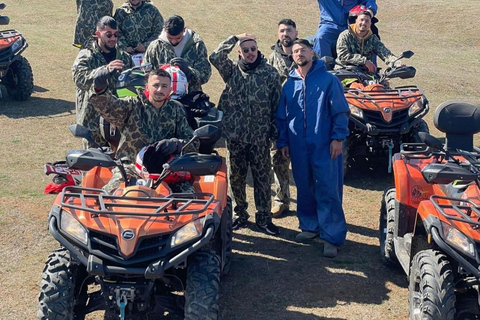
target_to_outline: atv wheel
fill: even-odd
[[[380,252],[382,260],[386,265],[393,266],[398,266],[398,261],[395,254],[394,247],[394,241],[395,215],[395,209],[396,191],[394,187],[389,187],[385,192],[382,201],[380,216],[380,231],[379,237],[380,241]]]
[[[201,250],[194,254],[188,261],[185,301],[185,307],[184,320],[217,320],[219,316],[220,271],[220,259],[214,250]]]
[[[232,254],[233,233],[232,226],[232,201],[230,197],[227,197],[227,205],[224,210],[222,217],[222,219],[225,214],[226,231],[226,235],[225,246],[224,251],[225,249],[225,258],[224,265],[222,270],[222,274],[224,275],[228,274],[231,266]]]
[[[447,257],[441,252],[434,250],[424,250],[419,252],[414,256],[411,267],[409,286],[409,307],[410,319],[453,320],[455,315],[455,307],[456,299],[454,291],[454,280],[451,265]]]
[[[20,101],[24,101],[28,99],[31,95],[33,91],[33,73],[30,65],[28,61],[25,57],[21,57],[15,61],[11,64],[4,81],[4,84],[7,89],[8,94],[16,100]]]
[[[74,311],[76,299],[76,289],[75,287],[78,267],[71,262],[70,253],[68,250],[62,247],[57,249],[49,255],[44,268],[40,285],[39,301],[37,315],[38,319],[45,320],[74,320],[84,319],[84,315],[75,315]]]
[[[410,133],[409,142],[412,143],[422,143],[422,142],[419,136],[419,132],[424,132],[429,133],[429,129],[427,124],[424,120],[420,120],[415,127],[413,127]]]

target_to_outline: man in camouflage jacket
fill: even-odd
[[[116,21],[111,16],[105,16],[100,19],[97,24],[96,38],[91,38],[91,40],[84,49],[80,50],[74,63],[72,68],[73,80],[76,86],[76,122],[92,131],[93,138],[99,144],[103,146],[107,145],[106,141],[101,135],[99,125],[100,117],[93,107],[88,101],[89,90],[93,83],[93,76],[97,70],[102,68],[107,69],[111,72],[110,88],[113,90],[120,70],[131,68],[133,65],[130,55],[119,49],[116,46],[118,35],[118,29]],[[84,142],[84,147],[87,148],[91,145]]]
[[[224,133],[227,143],[227,158],[231,191],[235,205],[235,219],[233,225],[234,229],[246,227],[249,216],[247,212],[248,204],[246,200],[246,178],[249,166],[253,175],[255,205],[257,210],[255,218],[257,227],[260,231],[273,235],[279,234],[279,229],[271,221],[270,144],[277,139],[277,131],[275,123],[275,116],[281,92],[280,78],[277,71],[271,66],[267,62],[258,50],[257,42],[253,36],[245,34],[231,36],[220,44],[218,48],[210,55],[210,61],[218,70],[226,85],[219,101],[218,108],[224,112],[223,123]],[[230,60],[227,55],[233,50],[238,41],[240,47],[239,54],[239,60]]]
[[[161,33],[164,21],[162,16],[157,8],[152,4],[143,0],[129,0],[115,10],[114,18],[118,22],[120,32],[119,47],[131,54],[140,53],[144,53],[151,42],[155,40]]]
[[[337,41],[337,63],[344,65],[364,66],[371,72],[375,72],[377,68],[373,62],[373,58],[375,54],[383,60],[386,64],[390,66],[395,62],[395,65],[401,65],[401,63],[384,45],[379,39],[377,35],[373,34],[371,30],[371,12],[365,11],[359,14],[355,23],[350,25],[349,28],[341,33]]]
[[[185,27],[183,18],[176,15],[168,18],[165,23],[163,30],[159,38],[151,43],[147,49],[145,56],[145,61],[151,63],[155,69],[164,64],[169,64],[178,66],[185,74],[188,80],[188,92],[202,91],[202,85],[208,82],[211,75],[211,66],[208,61],[207,50],[205,44],[199,34],[192,30]]]
[[[76,0],[77,10],[77,18],[74,36],[73,44],[75,47],[82,48],[90,37],[95,33],[96,24],[100,18],[107,15],[110,16],[113,10],[113,0]]]
[[[154,69],[149,74],[144,91],[137,90],[138,96],[134,97],[117,98],[108,89],[108,75],[105,75],[105,71],[101,70],[94,75],[94,93],[90,96],[89,101],[94,107],[107,121],[116,126],[121,133],[121,137],[116,155],[117,159],[121,159],[128,174],[136,175],[134,167],[136,156],[143,147],[162,140],[176,138],[187,141],[193,137],[193,131],[187,121],[185,111],[182,104],[169,98],[172,89],[170,85],[171,77],[167,71],[160,69]],[[104,188],[107,192],[111,192],[118,187],[123,180],[118,168],[114,168],[114,175],[110,181]],[[190,151],[196,151],[198,147],[198,141],[191,145]]]
[[[292,58],[292,48],[293,42],[298,36],[295,22],[290,19],[281,19],[278,24],[278,41],[270,48],[273,50],[268,59],[268,63],[274,67],[279,72],[281,83],[286,80],[290,71],[296,66]],[[277,149],[275,143],[271,153],[272,164],[276,189],[276,194],[274,200],[274,205],[272,212],[272,217],[279,217],[285,211],[289,211],[290,197],[290,193],[289,189],[290,185],[289,173],[290,159],[282,156],[281,152]]]

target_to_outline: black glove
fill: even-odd
[[[101,92],[107,89],[108,85],[109,85],[110,73],[107,67],[101,67],[96,69],[93,73],[94,83],[94,88],[97,92]]]
[[[189,81],[192,75],[192,71],[189,69],[188,64],[183,58],[177,57],[170,60],[170,65],[176,66],[184,73],[187,78]]]
[[[147,148],[144,154],[143,161],[143,166],[151,173],[160,173],[163,168],[163,164],[167,162],[172,154],[180,153],[183,146],[183,142],[176,138],[162,140],[151,145]]]

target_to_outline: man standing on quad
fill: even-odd
[[[158,9],[152,3],[146,2],[143,0],[129,0],[115,10],[114,17],[119,26],[119,32],[120,36],[118,40],[119,47],[130,54],[144,53],[151,42],[158,38],[162,30],[164,20]]]
[[[297,235],[295,240],[303,243],[309,242],[318,236],[325,242],[323,254],[327,257],[335,257],[337,253],[337,247],[345,242],[347,227],[342,206],[343,186],[343,167],[342,144],[348,133],[349,109],[341,83],[336,77],[327,71],[322,60],[314,60],[314,50],[306,39],[296,39],[293,45],[293,58],[298,68],[289,73],[289,77],[284,84],[277,114],[277,123],[279,134],[277,146],[281,151],[283,156],[291,158],[293,174],[297,188],[297,214],[302,232]]]
[[[293,41],[297,39],[298,33],[296,29],[296,23],[290,19],[281,19],[278,24],[278,41],[270,48],[273,50],[268,59],[268,63],[274,67],[279,72],[281,84],[286,80],[290,71],[295,68],[295,64],[291,55],[292,49]],[[281,153],[276,147],[276,143],[274,143],[271,150],[272,165],[276,187],[276,194],[274,200],[274,206],[272,209],[272,217],[280,217],[282,213],[289,210],[290,200],[290,193],[289,188],[290,184],[289,173],[289,168],[290,162],[288,158],[284,158]]]
[[[112,90],[113,90],[120,71],[124,69],[132,68],[133,64],[130,55],[116,47],[119,34],[116,21],[111,16],[104,16],[98,22],[95,34],[97,38],[92,38],[86,45],[84,49],[80,50],[74,63],[72,69],[74,82],[76,85],[76,122],[92,131],[93,138],[95,142],[102,146],[108,146],[107,141],[102,137],[100,129],[100,117],[88,100],[89,90],[93,83],[94,75],[98,70],[103,69],[108,71],[111,79],[110,84]],[[84,148],[93,147],[85,139],[84,141]]]
[[[76,0],[77,10],[77,18],[74,36],[73,46],[77,47],[81,49],[85,44],[90,37],[92,37],[95,31],[96,25],[100,18],[104,16],[109,16],[112,14],[113,6],[113,0]]]
[[[221,43],[210,56],[210,60],[219,72],[226,85],[219,100],[218,109],[224,112],[223,131],[226,138],[229,179],[234,202],[235,219],[233,223],[233,230],[246,227],[249,216],[247,212],[248,204],[246,200],[246,179],[249,166],[253,176],[255,204],[257,211],[255,217],[257,229],[267,234],[276,235],[280,233],[278,227],[273,224],[271,215],[270,148],[271,142],[277,139],[277,130],[275,124],[275,115],[281,91],[280,77],[275,68],[270,65],[259,51],[255,37],[245,33],[235,36],[231,36]],[[239,60],[231,60],[228,56],[237,43],[239,47]]]
[[[369,11],[362,11],[358,16],[355,23],[350,25],[348,29],[342,32],[339,37],[337,43],[337,63],[341,65],[346,65],[365,66],[371,73],[375,72],[377,68],[373,60],[375,54],[379,57],[388,65],[392,64],[395,60],[395,65],[398,66],[402,65],[401,61],[394,55],[385,46],[380,40],[377,35],[373,34],[371,30],[371,22],[372,16]]]
[[[376,15],[377,9],[376,0],[317,0],[320,11],[320,20],[319,27],[315,35],[314,44],[314,49],[321,57],[326,56],[335,57],[336,51],[336,44],[339,34],[348,27],[348,19],[349,11],[355,6],[360,4],[365,6],[370,11],[372,16]]]
[[[184,19],[181,16],[175,15],[168,18],[158,39],[152,42],[147,49],[145,56],[145,61],[151,63],[154,68],[158,68],[161,64],[168,64],[178,66],[186,76],[188,80],[188,92],[202,91],[202,85],[209,81],[211,74],[211,66],[208,60],[207,51],[205,44],[199,34],[192,30],[185,27]]]
[[[171,77],[167,70],[159,69],[153,69],[148,75],[148,79],[143,92],[138,91],[138,97],[117,98],[108,90],[110,78],[110,72],[105,68],[99,68],[94,75],[94,89],[89,101],[100,114],[109,122],[117,127],[121,134],[121,138],[116,154],[118,159],[121,159],[128,175],[137,176],[135,165],[136,156],[143,147],[157,142],[156,147],[160,153],[167,155],[180,152],[184,141],[190,140],[193,136],[193,131],[188,124],[182,103],[169,99],[172,90],[171,85]],[[110,193],[116,189],[123,182],[123,178],[118,168],[113,168],[113,178],[104,186],[104,190]],[[190,150],[195,152],[198,148],[198,142],[193,142]]]

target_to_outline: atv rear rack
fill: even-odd
[[[480,208],[479,204],[467,199],[456,198],[440,196],[436,195],[433,195],[429,198],[437,210],[448,220],[452,220],[461,222],[469,224],[475,226],[472,228],[476,229],[480,227]]]
[[[209,193],[177,193],[166,196],[158,197],[151,197],[145,190],[132,190],[121,196],[112,195],[101,189],[80,187],[76,186],[68,186],[63,189],[61,196],[61,206],[67,208],[89,212],[95,215],[126,215],[156,217],[165,216],[173,216],[199,214],[205,211],[214,200],[214,196]],[[137,193],[142,193],[146,196],[128,196],[128,193],[133,191]]]

